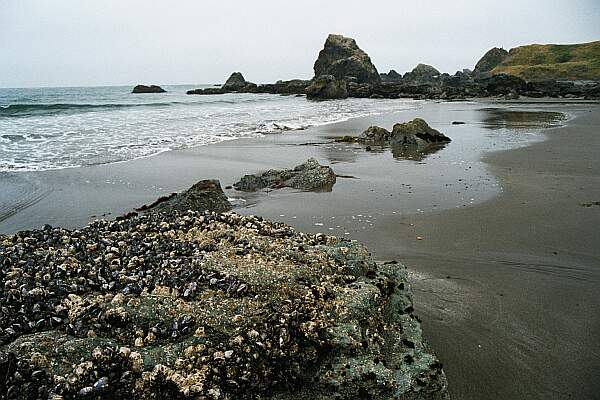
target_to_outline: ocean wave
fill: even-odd
[[[264,101],[269,99],[259,97],[251,99],[216,99],[206,96],[202,101],[188,102],[181,101],[163,102],[133,103],[117,103],[95,104],[68,103],[36,104],[18,104],[0,105],[0,118],[5,117],[19,117],[42,116],[56,114],[66,114],[105,111],[112,111],[122,109],[149,108],[162,108],[174,106],[190,106],[207,105],[230,104],[235,104]]]

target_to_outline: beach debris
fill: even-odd
[[[0,356],[0,399],[74,398],[189,399],[304,399],[355,398],[358,392],[366,398],[447,399],[447,385],[442,366],[422,339],[419,321],[414,314],[405,266],[375,263],[361,244],[320,233],[315,235],[298,232],[284,224],[266,221],[260,217],[175,210],[171,213],[153,213],[119,221],[97,221],[82,229],[70,230],[46,226],[40,230],[20,232],[11,236],[0,236]]]
[[[292,169],[274,170],[268,170],[258,174],[250,175],[246,175],[233,185],[236,190],[250,192],[261,190],[267,188],[275,189],[279,188],[288,187],[308,191],[331,191],[333,186],[336,182],[336,175],[330,166],[321,166],[316,159],[310,158],[304,163],[297,166]]]

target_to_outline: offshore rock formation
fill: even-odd
[[[225,212],[231,210],[232,207],[222,189],[219,180],[201,180],[185,191],[181,193],[174,193],[168,196],[160,198],[152,204],[143,206],[136,210],[148,213],[153,212],[168,212],[177,211],[184,212],[188,210],[197,211]]]
[[[414,314],[406,270],[401,264],[373,262],[367,250],[358,243],[318,234],[304,234],[282,224],[234,214],[189,213],[153,214],[120,221],[98,221],[76,232],[52,227],[0,237],[0,273],[3,283],[0,293],[0,399],[74,398],[115,399],[242,399],[313,400],[362,398],[379,399],[447,399],[447,385],[442,366],[423,341],[419,320]]]
[[[304,163],[292,169],[276,170],[269,170],[259,174],[251,175],[246,175],[238,182],[233,185],[236,190],[251,192],[267,188],[276,189],[274,188],[290,187],[300,190],[311,191],[331,191],[336,181],[336,176],[333,170],[328,166],[321,166],[316,159],[311,158]]]
[[[341,35],[330,34],[326,40],[324,47],[321,51],[314,65],[315,78],[325,75],[333,75],[336,79],[360,83],[379,83],[381,79],[377,70],[366,53],[358,47],[354,39],[345,37]]]
[[[426,83],[431,82],[441,75],[441,74],[437,69],[432,66],[424,64],[418,64],[411,72],[408,72],[403,76],[403,80],[410,82],[422,82]]]
[[[228,91],[237,91],[243,89],[248,83],[240,72],[235,72],[231,74],[231,75],[222,86],[221,89]]]
[[[564,46],[554,45],[543,46],[535,45],[520,47],[510,53],[500,48],[494,48],[487,52],[477,64],[474,71],[466,70],[458,71],[453,75],[442,73],[433,67],[421,64],[403,76],[393,70],[380,75],[367,54],[357,46],[354,39],[330,34],[314,66],[315,77],[311,81],[303,80],[279,81],[273,84],[255,84],[246,82],[241,74],[234,76],[230,85],[226,84],[221,88],[214,88],[190,90],[187,94],[220,94],[232,92],[306,95],[311,99],[322,99],[351,97],[362,98],[407,98],[420,99],[463,100],[469,98],[498,96],[507,99],[515,99],[521,96],[534,97],[581,98],[596,99],[600,86],[599,82],[557,81],[558,77],[600,77],[600,69],[596,69],[598,56],[600,52],[600,41],[585,44]],[[544,61],[543,65],[527,65],[535,58]],[[549,71],[549,79],[542,79],[545,71]],[[561,75],[563,69],[569,73]],[[537,79],[523,79],[530,76]],[[534,58],[527,56],[534,53]],[[585,68],[578,68],[581,63]]]
[[[167,91],[165,90],[159,86],[155,85],[145,86],[147,85],[136,85],[133,89],[131,93],[136,94],[160,93],[164,93]]]
[[[314,79],[314,80],[305,90],[308,99],[326,100],[327,99],[343,99],[348,97],[347,81],[337,79],[331,75],[322,75]]]

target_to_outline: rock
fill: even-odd
[[[197,211],[225,212],[231,210],[231,205],[221,188],[219,180],[202,180],[193,185],[191,188],[181,193],[174,193],[168,196],[162,197],[150,205],[145,205],[136,210],[147,213],[160,212],[169,212],[178,211],[183,212],[188,210]]]
[[[383,82],[394,82],[401,81],[402,79],[402,75],[392,69],[387,74],[385,73],[381,73],[380,75]]]
[[[409,82],[425,82],[423,83],[431,82],[438,78],[441,74],[437,69],[432,66],[424,64],[418,64],[412,71],[405,74],[402,79]]]
[[[185,94],[192,95],[218,95],[227,93],[227,91],[223,89],[219,88],[207,88],[203,89],[198,89],[188,90]]]
[[[145,86],[147,85],[136,85],[132,91],[132,93],[137,94],[159,93],[164,93],[167,91],[165,90],[159,86],[155,85]]]
[[[452,140],[438,131],[430,127],[427,122],[420,118],[416,118],[409,122],[395,124],[392,131],[390,139],[390,144],[394,145],[413,146],[427,146],[431,144],[436,144],[447,143]]]
[[[266,221],[257,216],[190,212],[145,215],[122,221],[99,221],[75,231],[58,228],[25,232],[0,237],[0,276],[5,277],[0,297],[0,399],[44,399],[48,398],[209,399],[323,400],[328,399],[448,399],[447,381],[441,364],[422,337],[420,322],[414,311],[407,270],[401,263],[375,263],[366,248],[355,241],[299,232],[283,224]],[[152,337],[134,348],[136,339]],[[65,257],[74,242],[76,253]],[[115,264],[114,251],[119,251],[119,265]]]
[[[348,97],[347,85],[345,81],[336,79],[333,75],[322,75],[315,79],[311,85],[306,88],[306,94],[308,99],[324,100],[329,99],[343,99]]]
[[[505,49],[501,48],[494,47],[485,53],[483,57],[478,61],[473,71],[473,74],[478,77],[485,77],[491,75],[491,71],[500,64],[505,61],[509,54]]]
[[[516,76],[504,74],[496,74],[483,79],[479,79],[477,82],[488,92],[493,95],[507,95],[512,92],[520,93],[526,89],[527,85],[524,80]]]
[[[231,75],[223,85],[221,88],[226,91],[238,91],[243,89],[248,83],[240,72],[235,72],[231,74]]]
[[[389,141],[391,137],[391,132],[383,128],[376,126],[371,126],[361,134],[358,138],[360,141],[369,142],[378,142]]]
[[[373,85],[365,83],[361,84],[353,82],[349,82],[347,85],[348,93],[349,97],[363,98],[367,98],[374,94],[374,89]]]
[[[331,191],[336,181],[336,175],[330,167],[320,165],[316,159],[312,158],[292,169],[276,170],[269,170],[259,174],[251,175],[246,175],[238,182],[233,185],[236,190],[250,192],[260,190],[266,188],[276,188],[289,187],[301,190],[310,191]]]
[[[600,84],[596,84],[596,85],[589,88],[584,92],[585,98],[585,99],[592,100],[596,100],[600,99]]]
[[[350,81],[360,83],[379,83],[381,80],[380,75],[367,54],[359,48],[354,39],[348,38],[341,35],[330,34],[327,39],[324,48],[320,53],[314,65],[315,78],[325,75],[331,75],[340,80]]]

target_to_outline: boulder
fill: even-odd
[[[420,118],[416,118],[409,122],[395,124],[390,137],[390,144],[394,145],[413,146],[427,146],[433,144],[449,143],[452,140],[438,131],[430,127],[427,122]]]
[[[501,48],[494,47],[485,53],[483,57],[478,61],[472,73],[476,76],[483,77],[491,75],[491,71],[500,64],[505,61],[509,54],[505,49]]]
[[[336,175],[329,166],[321,166],[315,158],[311,158],[304,163],[292,169],[276,170],[269,170],[259,174],[251,175],[246,175],[233,185],[235,189],[240,191],[251,192],[268,188],[274,189],[278,188],[287,187],[308,191],[331,191],[336,181]]]
[[[441,73],[437,69],[432,66],[424,64],[419,64],[410,72],[408,72],[403,76],[403,80],[410,82],[421,82],[425,83],[434,81],[436,78],[440,77]]]
[[[359,83],[379,83],[381,80],[379,73],[367,54],[359,48],[354,39],[332,34],[327,37],[324,48],[319,54],[314,66],[315,77],[319,77],[323,75],[331,75],[340,80],[353,81]]]
[[[121,221],[99,221],[76,231],[51,227],[0,238],[0,273],[3,289],[0,294],[0,399],[232,399],[297,400],[360,399],[448,400],[447,382],[442,365],[423,338],[420,321],[414,310],[407,268],[395,262],[375,263],[367,249],[359,243],[322,234],[309,234],[255,216],[187,212],[175,215],[152,214]]]
[[[389,141],[391,137],[391,132],[383,128],[376,126],[371,126],[361,134],[358,138],[359,141],[368,142],[378,142]]]
[[[221,88],[226,91],[238,91],[244,88],[248,83],[240,72],[233,72],[227,80],[222,86]]]
[[[314,79],[314,80],[305,90],[308,99],[315,99],[319,100],[332,99],[343,99],[348,97],[348,91],[346,81],[336,79],[333,75],[323,75]]]
[[[409,122],[395,124],[391,133],[383,128],[376,126],[371,126],[360,135],[358,136],[357,140],[364,143],[385,143],[394,146],[412,146],[425,147],[434,144],[448,143],[452,140],[438,131],[432,128],[423,119],[417,118]]]
[[[135,94],[139,94],[160,93],[164,93],[167,91],[165,90],[159,86],[155,85],[145,86],[147,85],[136,85],[133,89],[131,93]]]
[[[222,189],[219,180],[201,180],[185,191],[181,193],[174,193],[168,196],[162,197],[150,205],[145,205],[135,210],[146,213],[163,212],[171,212],[175,211],[184,212],[188,210],[197,211],[209,211],[219,213],[229,211],[232,207]]]

